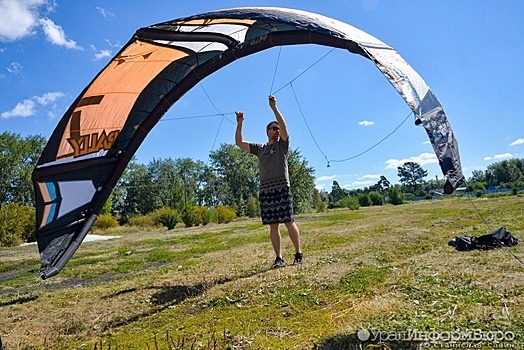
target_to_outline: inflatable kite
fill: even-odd
[[[36,235],[42,265],[40,274],[43,279],[56,275],[76,251],[99,214],[127,165],[149,132],[172,105],[204,78],[235,60],[275,46],[306,44],[315,44],[344,49],[370,60],[375,64],[403,98],[427,132],[446,180],[445,193],[452,193],[461,183],[463,179],[457,143],[442,106],[424,81],[393,48],[372,36],[350,25],[321,15],[295,10],[279,8],[237,8],[216,11],[161,23],[139,29],[120,51],[80,94],[59,122],[48,142],[33,172],[33,181],[36,199]]]

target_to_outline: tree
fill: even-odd
[[[314,207],[313,200],[313,192],[315,187],[314,180],[314,168],[308,166],[308,163],[306,159],[302,157],[298,149],[289,150],[288,163],[288,167],[291,187],[293,195],[293,204],[295,213],[303,213],[309,211]]]
[[[403,165],[397,168],[401,183],[411,188],[414,194],[418,193],[417,192],[418,185],[424,182],[424,177],[426,177],[428,173],[418,163],[414,162],[405,162]]]
[[[384,175],[380,176],[380,180],[377,183],[378,186],[381,193],[385,193],[390,188],[391,184],[389,180],[384,176],[382,176]]]
[[[519,159],[515,158],[513,159],[505,160],[489,165],[485,173],[486,179],[488,186],[495,186],[505,188],[519,187],[524,185],[524,159]]]
[[[400,189],[400,185],[396,185],[389,188],[388,193],[389,203],[393,204],[394,205],[398,205],[403,204],[404,196]]]
[[[150,175],[145,165],[136,163],[132,161],[128,165],[117,185],[113,191],[114,199],[114,208],[121,216],[121,221],[126,222],[130,216],[146,214],[155,210],[154,200],[151,199],[154,198],[153,185]]]
[[[326,211],[327,207],[326,199],[323,198],[323,193],[321,193],[317,188],[313,188],[313,205],[316,212],[322,212]]]
[[[31,178],[32,172],[43,150],[46,140],[43,136],[38,135],[28,136],[23,138],[18,134],[5,132],[0,135],[0,202],[5,203],[13,203],[15,202],[27,205],[34,206],[34,191]]]
[[[329,195],[329,207],[334,207],[338,205],[339,201],[345,197],[349,196],[349,192],[341,187],[337,181],[333,181],[332,185],[332,189]]]
[[[473,170],[472,173],[472,175],[468,181],[469,182],[486,182],[486,176],[483,170]]]
[[[237,215],[242,216],[248,215],[248,209],[247,204],[250,196],[258,198],[259,183],[258,160],[255,156],[248,153],[233,145],[227,144],[222,144],[218,150],[211,152],[210,157],[212,165],[221,182],[220,185],[224,194],[223,204],[234,207],[237,211]],[[313,207],[312,198],[314,186],[314,170],[300,154],[299,150],[290,150],[288,158],[288,167],[293,196],[294,212],[301,213]]]
[[[231,144],[222,144],[217,150],[210,153],[210,161],[215,172],[219,178],[222,197],[220,203],[224,205],[236,208],[238,216],[242,216],[247,215],[246,203],[250,195],[258,198],[259,179],[258,178],[258,163],[256,157]]]

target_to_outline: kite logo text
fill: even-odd
[[[106,150],[110,149],[119,134],[119,130],[112,131],[107,135],[104,129],[101,134],[97,133],[88,134],[73,138],[66,139],[73,149],[74,157],[76,157],[88,154],[97,152],[101,150]]]

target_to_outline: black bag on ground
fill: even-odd
[[[499,247],[509,247],[518,244],[518,239],[503,227],[501,227],[488,234],[478,237],[474,237],[469,234],[462,237],[456,237],[448,242],[448,245],[455,247],[456,251],[487,250]]]

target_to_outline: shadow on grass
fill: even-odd
[[[130,324],[141,319],[152,315],[169,307],[180,303],[187,299],[200,295],[214,286],[220,285],[240,279],[252,277],[262,273],[267,272],[271,268],[260,270],[253,270],[245,273],[238,276],[224,277],[208,283],[199,283],[192,285],[152,286],[146,288],[148,289],[159,290],[150,296],[151,305],[155,306],[144,312],[105,326],[104,330],[118,327]],[[136,292],[138,288],[129,288],[104,297],[106,299],[130,293]]]
[[[19,304],[21,304],[33,301],[37,299],[39,297],[35,295],[32,296],[20,297],[16,299],[0,303],[0,308],[7,306]]]

